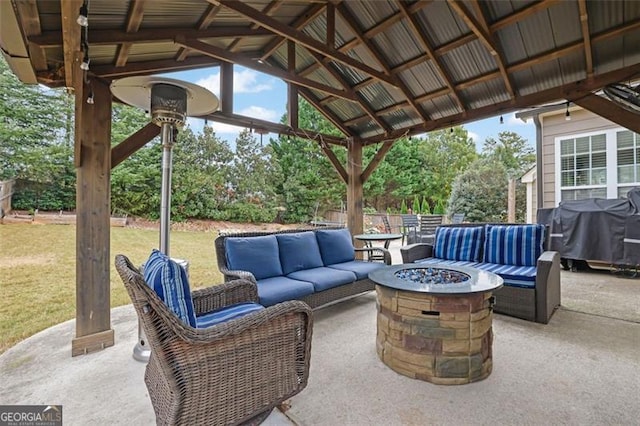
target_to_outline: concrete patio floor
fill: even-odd
[[[499,424],[637,424],[640,413],[640,279],[621,278],[608,272],[572,272],[562,271],[562,306],[547,326],[496,314],[494,318],[493,373],[484,381],[460,386],[439,386],[398,375],[383,364],[375,353],[376,315],[374,292],[315,311],[310,380],[306,389],[289,401],[290,408],[284,414],[275,409],[265,425],[352,425]],[[74,320],[50,328],[20,343],[0,356],[0,404],[63,404],[64,425],[114,424],[141,425],[153,424],[155,419],[143,380],[144,364],[134,361],[131,355],[137,337],[137,321],[132,305],[112,309],[112,322],[116,335],[116,346],[93,354],[71,358],[70,342],[74,334]],[[399,242],[391,246],[394,263],[400,263]]]

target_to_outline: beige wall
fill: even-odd
[[[621,126],[583,109],[571,110],[571,121],[565,121],[565,110],[563,110],[541,116],[542,132],[543,137],[542,144],[542,160],[543,164],[542,171],[539,175],[543,180],[543,208],[556,207],[555,192],[555,137],[585,133],[620,127]]]

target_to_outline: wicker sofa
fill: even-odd
[[[391,262],[390,252],[383,248],[354,248],[351,234],[348,229],[317,228],[305,230],[289,230],[274,232],[256,232],[225,234],[216,237],[215,244],[218,267],[226,281],[242,278],[248,279],[257,284],[260,305],[269,306],[287,300],[301,300],[313,308],[338,300],[373,290],[376,286],[368,278],[368,273]],[[357,252],[367,252],[382,258],[383,262],[369,262],[356,259]]]
[[[560,304],[560,258],[557,252],[545,251],[547,233],[544,225],[492,224],[468,223],[470,224],[442,225],[437,229],[434,244],[414,244],[401,248],[403,263],[444,264],[467,266],[490,271],[501,276],[504,281],[504,286],[495,292],[495,301],[494,310],[500,313],[540,323],[548,323],[555,310]]]

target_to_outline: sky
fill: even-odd
[[[236,65],[234,69],[234,113],[278,123],[286,111],[286,83],[279,79],[259,72]],[[506,131],[515,132],[528,141],[531,146],[535,148],[535,128],[531,119],[526,123],[519,119],[515,118],[515,113],[508,113],[503,116],[504,124],[500,124],[499,116],[467,123],[463,125],[476,144],[476,148],[480,152],[485,138],[492,137],[497,139],[499,132]],[[203,86],[219,97],[220,67],[210,68],[163,74],[168,77],[190,82]],[[216,135],[228,141],[231,147],[235,147],[235,140],[242,128],[215,122],[207,123],[214,128]],[[204,120],[189,118],[187,123],[193,131],[200,132],[204,124]],[[271,137],[276,138],[275,133],[263,136],[265,142]]]

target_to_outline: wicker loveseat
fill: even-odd
[[[496,299],[494,308],[496,312],[540,323],[548,323],[555,310],[560,304],[560,258],[557,252],[545,251],[547,231],[542,225],[492,224],[466,224],[444,225],[437,227],[434,244],[414,244],[401,248],[403,263],[446,264],[474,267],[496,273],[504,279],[504,286],[494,293]]]
[[[226,281],[241,278],[249,279],[257,284],[260,305],[268,306],[287,300],[302,300],[313,308],[341,299],[373,290],[376,286],[368,278],[368,273],[391,262],[390,253],[384,248],[354,248],[351,234],[347,228],[336,229],[317,228],[306,230],[290,230],[274,232],[252,232],[221,235],[215,239],[215,244],[218,266]],[[365,252],[374,253],[383,259],[383,263],[359,260],[354,257],[357,252]]]

